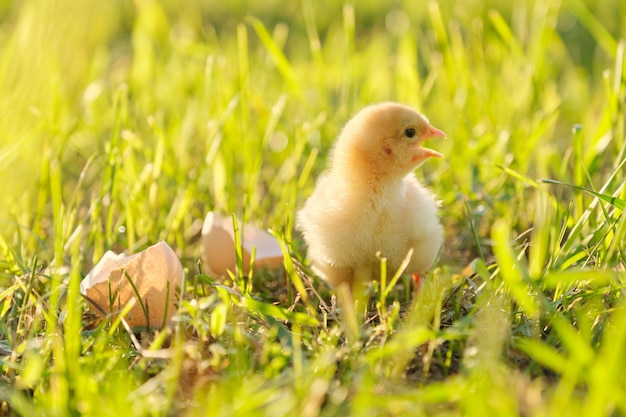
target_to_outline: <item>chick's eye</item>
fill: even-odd
[[[409,139],[411,139],[415,137],[416,132],[414,128],[408,128],[404,130],[404,136]]]

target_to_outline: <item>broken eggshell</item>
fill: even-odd
[[[212,273],[222,276],[228,276],[227,271],[235,272],[236,266],[235,236],[232,219],[209,211],[205,219],[202,230],[202,240],[201,257],[204,264]],[[239,228],[243,233],[242,245],[243,263],[243,271],[246,275],[249,271],[251,255],[255,247],[254,269],[262,268],[275,269],[281,266],[283,261],[283,253],[276,239],[268,233],[250,224],[243,225],[238,219]]]
[[[90,307],[101,315],[118,314],[132,299],[136,299],[134,305],[125,318],[131,327],[140,327],[161,328],[163,324],[170,324],[175,313],[178,290],[182,285],[183,275],[182,265],[169,245],[164,242],[160,242],[134,255],[118,254],[108,250],[99,262],[87,275],[80,284],[80,291],[86,298]],[[147,312],[147,318],[142,307],[142,302]],[[135,290],[129,281],[134,282]],[[141,298],[141,303],[137,298],[138,294]]]

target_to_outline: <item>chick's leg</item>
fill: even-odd
[[[316,266],[317,271],[321,274],[330,285],[335,288],[339,287],[341,284],[345,283],[351,288],[353,284],[354,278],[354,272],[352,268],[348,267],[344,267],[334,266],[326,264]]]
[[[344,288],[338,288],[338,294],[342,294],[339,299],[342,309],[343,320],[347,337],[351,343],[356,343],[360,341],[361,337],[360,329],[362,324],[366,319],[367,307],[367,300],[365,294],[365,284],[373,279],[371,266],[361,266],[354,269],[352,278],[349,286],[344,286]]]
[[[341,317],[346,337],[350,343],[354,343],[360,340],[360,332],[357,309],[355,303],[352,286],[345,281],[335,288],[341,315]]]
[[[413,283],[413,298],[416,299],[423,285],[423,279],[422,274],[419,274],[415,273],[411,275]]]
[[[356,268],[331,266],[326,264],[318,268],[318,269],[334,289],[337,296],[338,304],[343,325],[346,336],[351,343],[357,343],[360,339],[360,324],[363,320],[361,318],[364,314],[366,310],[366,301],[364,295],[364,287],[363,283],[371,281],[372,277],[372,269],[368,266],[364,266]]]
[[[352,342],[360,339],[359,332],[359,327],[357,319],[357,314],[355,308],[355,303],[353,295],[353,286],[355,279],[355,273],[353,269],[349,267],[339,267],[326,264],[320,268],[327,281],[334,289],[337,297],[338,307],[347,338]]]

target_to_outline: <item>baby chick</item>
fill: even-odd
[[[380,266],[379,254],[387,259],[387,268],[391,275],[397,270],[412,248],[413,252],[405,272],[412,274],[424,273],[433,265],[443,241],[443,231],[437,215],[437,204],[433,195],[417,181],[412,172],[419,165],[431,157],[443,157],[440,153],[420,146],[426,139],[446,136],[444,132],[430,125],[426,117],[409,107],[394,102],[386,102],[368,106],[355,115],[344,127],[331,152],[328,171],[318,180],[313,193],[298,214],[296,227],[301,231],[308,246],[308,256],[317,272],[335,288],[346,283],[351,290],[355,285],[379,278]]]

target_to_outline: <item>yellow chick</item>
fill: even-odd
[[[437,215],[437,203],[432,193],[419,183],[411,171],[430,157],[444,157],[439,153],[421,146],[426,139],[446,136],[444,132],[430,125],[426,117],[409,107],[392,101],[368,106],[355,115],[344,127],[331,152],[328,171],[318,179],[314,192],[297,215],[297,228],[301,231],[308,246],[308,256],[315,270],[335,288],[345,283],[351,288],[356,284],[379,278],[380,262],[377,253],[386,258],[389,274],[393,275],[412,248],[413,253],[405,272],[412,274],[423,274],[433,265],[443,242],[443,230]]]

